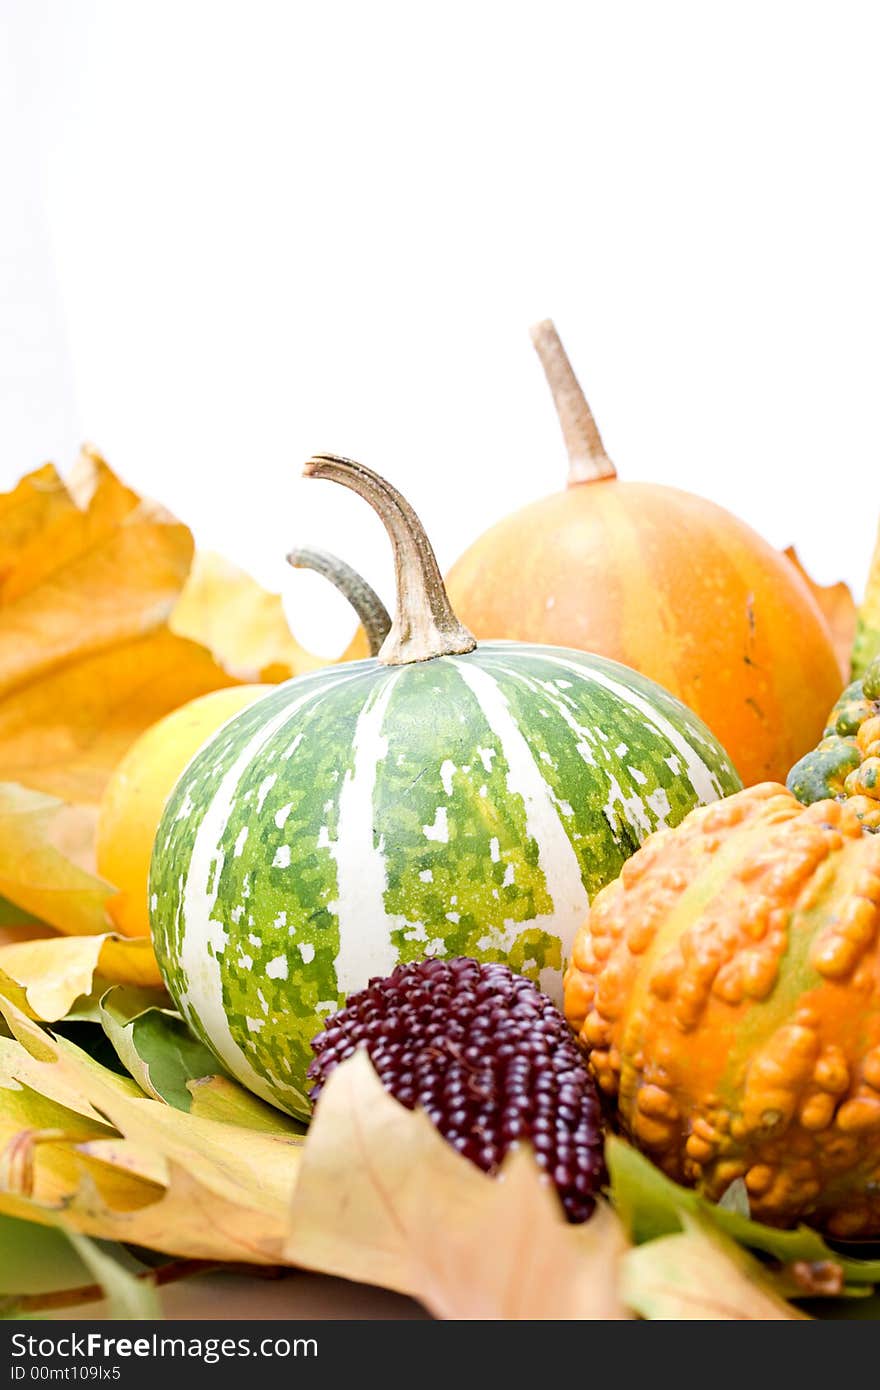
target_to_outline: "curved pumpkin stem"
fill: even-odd
[[[608,456],[593,416],[553,322],[548,319],[534,325],[531,331],[532,341],[542,364],[554,400],[569,458],[568,486],[617,477],[616,468]]]
[[[289,564],[295,568],[312,570],[330,581],[348,601],[354,610],[366,634],[371,656],[376,656],[392,625],[390,615],[378,595],[361,575],[343,560],[327,551],[299,547],[290,552],[286,557]]]
[[[380,476],[356,461],[332,454],[312,456],[304,466],[304,476],[329,479],[353,490],[370,503],[382,521],[393,545],[397,590],[397,614],[378,654],[379,662],[386,665],[401,665],[428,660],[441,655],[467,653],[476,647],[476,639],[459,621],[452,610],[432,548],[422,525],[412,508],[395,488]]]

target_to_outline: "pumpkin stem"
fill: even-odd
[[[615,466],[608,456],[593,416],[553,322],[545,319],[531,328],[532,341],[542,364],[554,400],[569,458],[568,485],[617,477]]]
[[[371,656],[376,656],[392,625],[390,615],[378,595],[362,576],[343,560],[329,552],[299,547],[290,552],[286,557],[289,564],[295,568],[312,570],[329,580],[350,603],[366,633]]]
[[[459,621],[452,610],[432,548],[422,525],[412,508],[394,487],[380,476],[356,461],[330,454],[312,456],[304,466],[304,476],[329,479],[349,488],[369,502],[381,519],[391,540],[394,553],[397,590],[397,614],[378,654],[378,662],[387,665],[401,665],[428,660],[443,655],[467,653],[476,647],[476,639]]]

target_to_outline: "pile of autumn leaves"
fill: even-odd
[[[97,802],[114,767],[138,733],[190,698],[240,680],[281,680],[319,664],[291,637],[279,599],[216,557],[196,556],[188,529],[125,487],[94,452],[86,450],[67,483],[46,466],[0,499],[0,1312],[11,1317],[76,1299],[50,1286],[53,1270],[63,1283],[68,1235],[78,1263],[132,1315],[156,1313],[149,1271],[125,1251],[150,1249],[167,1260],[314,1268],[411,1294],[436,1315],[461,1318],[802,1317],[790,1298],[842,1292],[854,1308],[872,1309],[880,1263],[839,1259],[812,1232],[773,1233],[749,1221],[741,1192],[716,1209],[670,1183],[619,1140],[610,1142],[611,1200],[585,1227],[569,1227],[526,1150],[516,1153],[498,1180],[487,1178],[448,1147],[423,1117],[404,1110],[384,1092],[363,1055],[338,1069],[306,1141],[300,1125],[241,1089],[187,1031],[162,990],[149,942],[116,937],[104,911],[111,888],[94,871]],[[26,1249],[41,1261],[40,1295],[28,1284]],[[110,1253],[84,1237],[117,1242]]]

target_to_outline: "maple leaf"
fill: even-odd
[[[306,1144],[292,1205],[285,1253],[289,1262],[412,1295],[437,1316],[447,1318],[551,1319],[620,1318],[628,1316],[617,1293],[617,1266],[627,1241],[611,1209],[603,1206],[585,1226],[568,1225],[554,1191],[548,1188],[529,1151],[518,1151],[509,1158],[496,1178],[487,1176],[453,1150],[422,1113],[406,1110],[384,1090],[365,1053],[359,1052],[334,1071],[324,1091]]]

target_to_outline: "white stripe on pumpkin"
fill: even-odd
[[[374,793],[377,776],[388,749],[388,737],[381,731],[391,694],[403,668],[392,669],[371,694],[359,716],[353,736],[354,764],[347,772],[338,799],[338,828],[336,840],[328,846],[337,868],[337,900],[328,907],[338,918],[339,948],[335,963],[337,989],[345,995],[364,987],[371,977],[388,975],[397,963],[398,953],[391,939],[391,922],[384,931],[379,925],[386,919],[384,897],[388,882],[384,855],[374,843]]]
[[[588,907],[588,898],[583,883],[579,864],[549,787],[494,677],[473,661],[450,658],[456,666],[462,679],[475,696],[488,725],[499,742],[508,767],[507,790],[521,798],[524,808],[527,833],[538,845],[538,860],[553,907],[552,912],[530,920],[527,926],[545,930],[562,940],[563,961],[567,958],[577,929],[583,921]],[[549,976],[541,982],[558,1000],[561,996],[561,977],[550,980]],[[513,936],[527,924],[512,922],[505,924]]]
[[[702,804],[708,804],[722,797],[723,790],[717,776],[698,755],[693,747],[675,726],[648,700],[634,690],[592,667],[581,666],[572,661],[542,653],[542,659],[576,673],[584,679],[595,682],[611,692],[621,701],[638,711],[649,724],[666,738],[684,760],[685,768],[693,789]]]
[[[278,732],[298,716],[306,705],[347,682],[337,676],[310,690],[274,716],[250,739],[220,782],[196,834],[191,851],[182,898],[182,929],[179,958],[188,986],[179,1003],[189,1022],[197,1016],[204,1032],[229,1070],[247,1087],[266,1100],[277,1103],[277,1090],[255,1071],[233,1037],[224,1007],[220,964],[216,956],[222,956],[227,939],[222,923],[212,919],[223,865],[222,840],[235,805],[239,783],[254,759]],[[306,1098],[295,1088],[286,1085],[282,1087],[301,1110]]]

